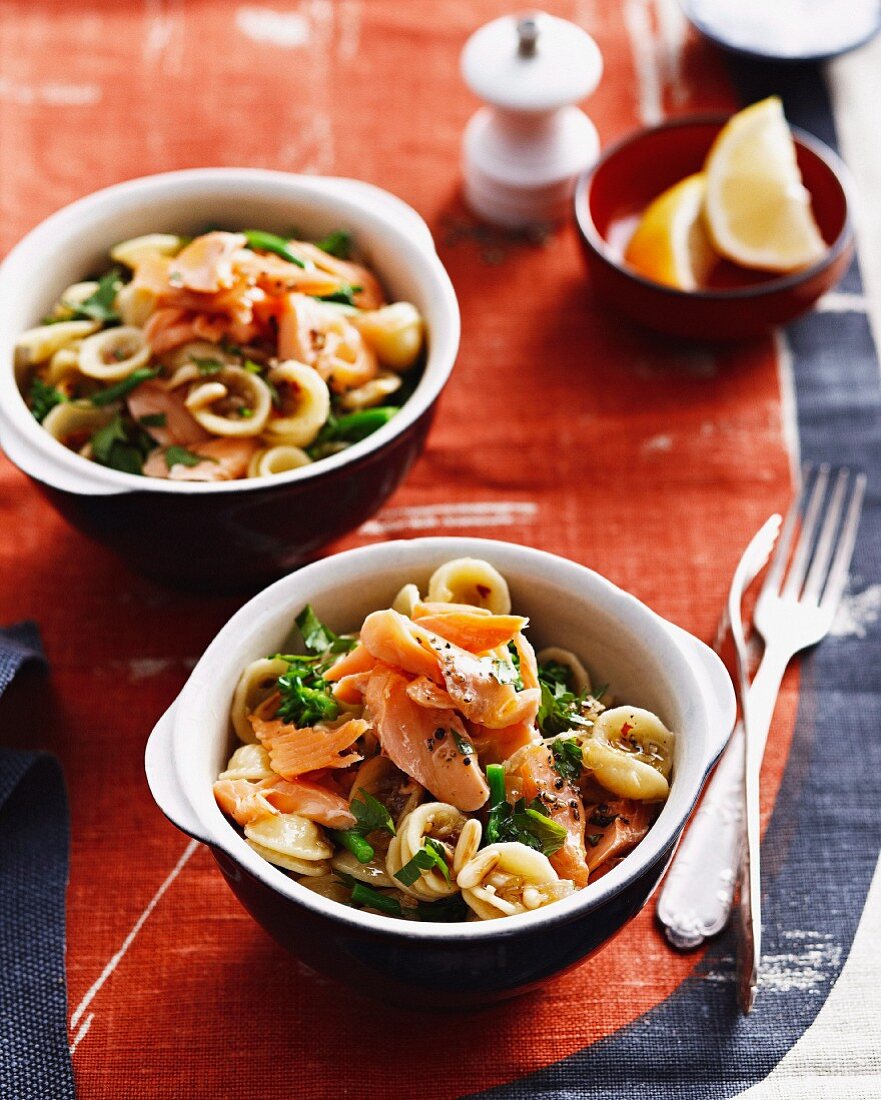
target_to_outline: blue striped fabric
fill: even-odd
[[[57,760],[52,756],[0,748],[0,1096],[9,1100],[67,1100],[75,1095],[67,1034],[67,1002],[65,968],[65,894],[68,872],[68,810],[63,776]],[[34,624],[24,623],[0,632],[0,695],[25,664],[45,664],[38,632]]]
[[[735,1003],[733,935],[715,941],[697,971],[669,999],[620,1032],[534,1074],[481,1095],[509,1100],[609,1100],[620,1097],[650,1097],[654,1100],[719,1100],[734,1096],[765,1078],[813,1021],[847,958],[881,848],[876,778],[881,770],[881,683],[881,632],[870,624],[865,635],[829,636],[804,662],[797,724],[783,783],[763,845],[764,955],[770,974],[750,1018],[741,1017]],[[790,327],[786,335],[793,358],[802,459],[864,468],[869,476],[868,494],[851,573],[851,590],[859,591],[881,575],[881,393],[878,361],[865,312],[814,312]],[[778,66],[738,60],[730,63],[743,103],[780,93],[790,121],[835,146],[834,122],[820,70],[810,66]],[[839,289],[855,295],[863,293],[856,263]],[[775,977],[774,960],[787,960],[795,969]],[[834,751],[833,746],[859,746],[859,751]]]

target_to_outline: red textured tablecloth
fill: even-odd
[[[751,532],[790,496],[790,467],[775,350],[770,340],[719,353],[682,351],[625,328],[591,301],[571,227],[541,245],[484,242],[463,231],[457,193],[460,134],[475,105],[458,78],[458,52],[475,26],[512,8],[499,0],[308,0],[296,5],[171,0],[5,1],[0,4],[0,246],[4,249],[56,207],[99,187],[140,174],[198,165],[249,165],[360,177],[396,192],[427,217],[458,293],[464,322],[461,353],[425,455],[387,508],[343,545],[418,534],[478,533],[540,547],[588,564],[697,635],[712,639],[734,562]],[[143,746],[153,723],[177,693],[199,653],[240,601],[181,595],[150,584],[66,526],[11,463],[0,458],[0,623],[32,616],[41,626],[53,672],[44,696],[11,692],[2,707],[4,743],[49,748],[64,762],[73,810],[68,965],[75,1075],[82,1098],[454,1096],[515,1078],[614,1030],[674,990],[699,961],[670,952],[646,911],[601,955],[536,996],[482,1012],[478,1024],[406,1013],[372,1004],[308,972],[280,950],[239,908],[204,849],[192,850],[155,808],[143,779]],[[659,106],[671,114],[735,105],[717,56],[694,39],[665,55],[659,28],[648,78],[641,24],[658,16],[646,3],[548,2],[543,7],[582,23],[598,40],[606,61],[605,78],[588,106],[605,143],[629,130]],[[770,807],[785,760],[795,707],[795,676],[786,681],[766,767],[765,800]]]

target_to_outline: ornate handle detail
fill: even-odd
[[[681,950],[693,949],[724,927],[730,915],[738,876],[745,827],[743,786],[744,756],[743,729],[739,721],[705,791],[702,801],[676,851],[658,900],[657,913],[670,943]],[[766,650],[750,689],[750,709],[756,757],[761,760],[782,677],[791,655],[788,651],[770,647]]]

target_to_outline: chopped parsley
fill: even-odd
[[[379,830],[385,831],[392,835],[396,832],[395,825],[387,808],[377,799],[363,788],[359,788],[356,794],[350,801],[350,809],[357,822],[357,830],[364,834]]]
[[[548,817],[543,811],[542,803],[536,798],[529,806],[522,797],[513,805],[505,799],[493,806],[488,815],[485,833],[485,844],[503,842],[519,842],[548,856],[552,855],[564,845],[568,834],[566,828]]]
[[[137,425],[124,419],[120,414],[116,414],[110,421],[95,432],[91,438],[92,456],[99,464],[128,473],[142,474],[144,461],[155,444],[151,437]]]
[[[337,655],[353,648],[356,643],[354,639],[340,637],[324,625],[317,617],[310,604],[295,619],[309,655],[275,655],[288,663],[288,669],[278,679],[278,689],[282,697],[276,716],[299,727],[309,726],[319,721],[331,721],[338,717],[340,708],[332,693],[331,685],[323,679],[323,673],[330,666]]]
[[[105,325],[119,324],[120,316],[115,307],[116,296],[123,283],[119,269],[114,268],[100,278],[96,290],[80,303],[62,303],[70,309],[73,319],[93,320]]]
[[[475,751],[474,745],[454,728],[451,728],[450,731],[456,744],[456,746],[460,754],[466,757],[474,755]]]
[[[347,230],[337,230],[329,234],[320,241],[315,242],[316,246],[323,251],[345,261],[350,257],[352,245],[352,236]]]
[[[587,691],[578,695],[572,691],[570,685],[570,671],[566,666],[557,662],[549,661],[539,666],[538,673],[541,698],[537,720],[543,736],[549,737],[578,728],[590,728],[594,721],[584,713],[592,699],[598,699],[596,693]]]
[[[581,743],[575,738],[553,740],[550,745],[554,760],[554,768],[561,777],[570,782],[576,781],[581,775],[583,768],[583,757]]]
[[[102,407],[112,403],[124,397],[142,383],[159,375],[158,369],[138,368],[129,375],[113,385],[92,395],[90,399],[92,406]]]
[[[447,863],[445,850],[442,844],[430,837],[425,837],[423,845],[401,869],[393,876],[406,886],[412,886],[420,877],[423,872],[435,869],[440,870],[447,883],[450,883],[450,875]]]
[[[169,470],[175,465],[182,465],[186,467],[191,468],[206,460],[216,462],[217,460],[207,456],[203,456],[195,453],[182,446],[177,445],[173,445],[166,448],[164,452],[166,464]]]
[[[35,377],[31,383],[28,395],[28,404],[33,416],[41,423],[53,408],[67,400],[66,395],[56,388],[47,384],[40,379]]]
[[[588,844],[592,847],[596,847],[600,841],[603,837],[603,833],[595,833],[586,835],[586,840]]]
[[[147,414],[139,418],[139,424],[146,428],[163,428],[167,426],[167,414],[163,412],[156,412],[158,413]]]
[[[520,658],[516,648],[511,641],[507,647],[509,655],[509,659],[493,658],[491,662],[493,676],[501,684],[509,684],[519,691],[523,690],[524,686],[520,669]]]

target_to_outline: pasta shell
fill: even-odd
[[[330,412],[330,393],[327,385],[315,369],[303,363],[288,360],[281,363],[270,372],[269,379],[278,391],[281,403],[280,413],[268,421],[263,434],[266,441],[274,446],[280,445],[301,448],[312,443],[328,419]]]
[[[409,618],[413,618],[416,607],[420,602],[421,598],[419,590],[415,584],[410,583],[403,586],[398,593],[392,603],[392,609]]]
[[[116,244],[110,251],[110,256],[115,262],[123,264],[130,268],[134,269],[149,256],[174,256],[179,252],[185,243],[183,238],[172,234],[152,233],[127,240]]]
[[[508,615],[511,610],[511,599],[507,583],[495,567],[482,559],[460,558],[444,563],[433,574],[429,581],[428,600],[432,602],[470,604],[488,609],[495,614]]]
[[[56,352],[74,342],[89,336],[99,328],[99,322],[87,320],[71,320],[48,325],[42,325],[26,331],[17,338],[15,345],[15,365],[17,369],[23,367],[41,363],[51,358]]]
[[[272,400],[270,391],[263,380],[256,375],[239,367],[226,366],[209,381],[195,386],[187,396],[185,403],[194,419],[204,428],[216,436],[242,438],[254,437],[260,434],[266,425],[271,410]],[[246,409],[249,415],[242,415]]]
[[[73,284],[64,291],[51,312],[51,317],[67,321],[73,317],[75,307],[81,304],[99,289],[99,283],[92,281],[86,281]]]
[[[124,325],[139,327],[143,327],[156,309],[159,300],[155,289],[132,280],[119,289],[116,296],[116,308]]]
[[[573,883],[560,879],[546,856],[518,842],[505,842],[490,845],[479,852],[458,872],[457,881],[467,906],[482,920],[514,915],[548,904],[574,891]]]
[[[114,414],[112,410],[107,408],[99,408],[84,402],[63,402],[52,409],[42,422],[42,427],[63,444],[71,437],[85,433],[91,434],[107,424]]]
[[[664,800],[669,792],[669,777],[672,766],[674,735],[654,713],[640,708],[623,706],[604,711],[596,721],[590,736],[582,744],[585,766],[592,770],[598,783],[620,797],[649,801]]]
[[[312,460],[305,451],[298,447],[287,445],[280,445],[257,451],[250,462],[248,470],[248,477],[273,476],[311,464]]]
[[[386,870],[392,878],[423,848],[425,839],[429,837],[449,847],[450,861],[455,847],[467,819],[452,805],[435,802],[418,806],[403,818],[395,835],[390,842],[386,860]],[[406,885],[395,879],[396,887],[411,896],[429,901],[452,895],[460,889],[451,874],[449,883],[439,868],[420,871],[420,877],[410,885]]]
[[[97,333],[83,340],[79,350],[79,368],[82,374],[103,382],[117,382],[127,377],[134,371],[147,365],[152,354],[141,329],[133,326],[121,326]]]
[[[386,869],[384,860],[381,855],[374,858],[370,863],[362,864],[352,853],[345,849],[337,849],[331,860],[331,865],[334,870],[350,876],[366,884],[379,888],[394,888],[398,886],[397,880],[393,880],[389,875]]]
[[[246,743],[256,743],[257,739],[248,717],[270,695],[277,690],[277,679],[288,670],[288,663],[282,659],[261,658],[248,665],[241,674],[234,693],[231,710],[231,719],[233,727],[240,740]]]
[[[333,854],[333,846],[325,837],[320,827],[310,820],[295,813],[281,813],[260,818],[244,827],[245,837],[266,851],[272,853],[273,857],[280,856],[305,862],[312,863],[329,859]]]
[[[255,781],[274,778],[275,773],[271,770],[269,755],[266,749],[258,744],[245,744],[236,749],[227,765],[227,769],[217,777],[221,780],[232,780],[241,779]]]
[[[364,312],[352,319],[352,323],[356,326],[375,353],[382,364],[396,371],[406,371],[415,364],[423,348],[425,336],[424,322],[417,308],[408,302],[398,302],[373,311]]]
[[[342,393],[339,399],[339,405],[348,410],[358,410],[372,407],[382,404],[386,398],[401,388],[402,382],[399,376],[389,373],[383,373],[362,385]]]

